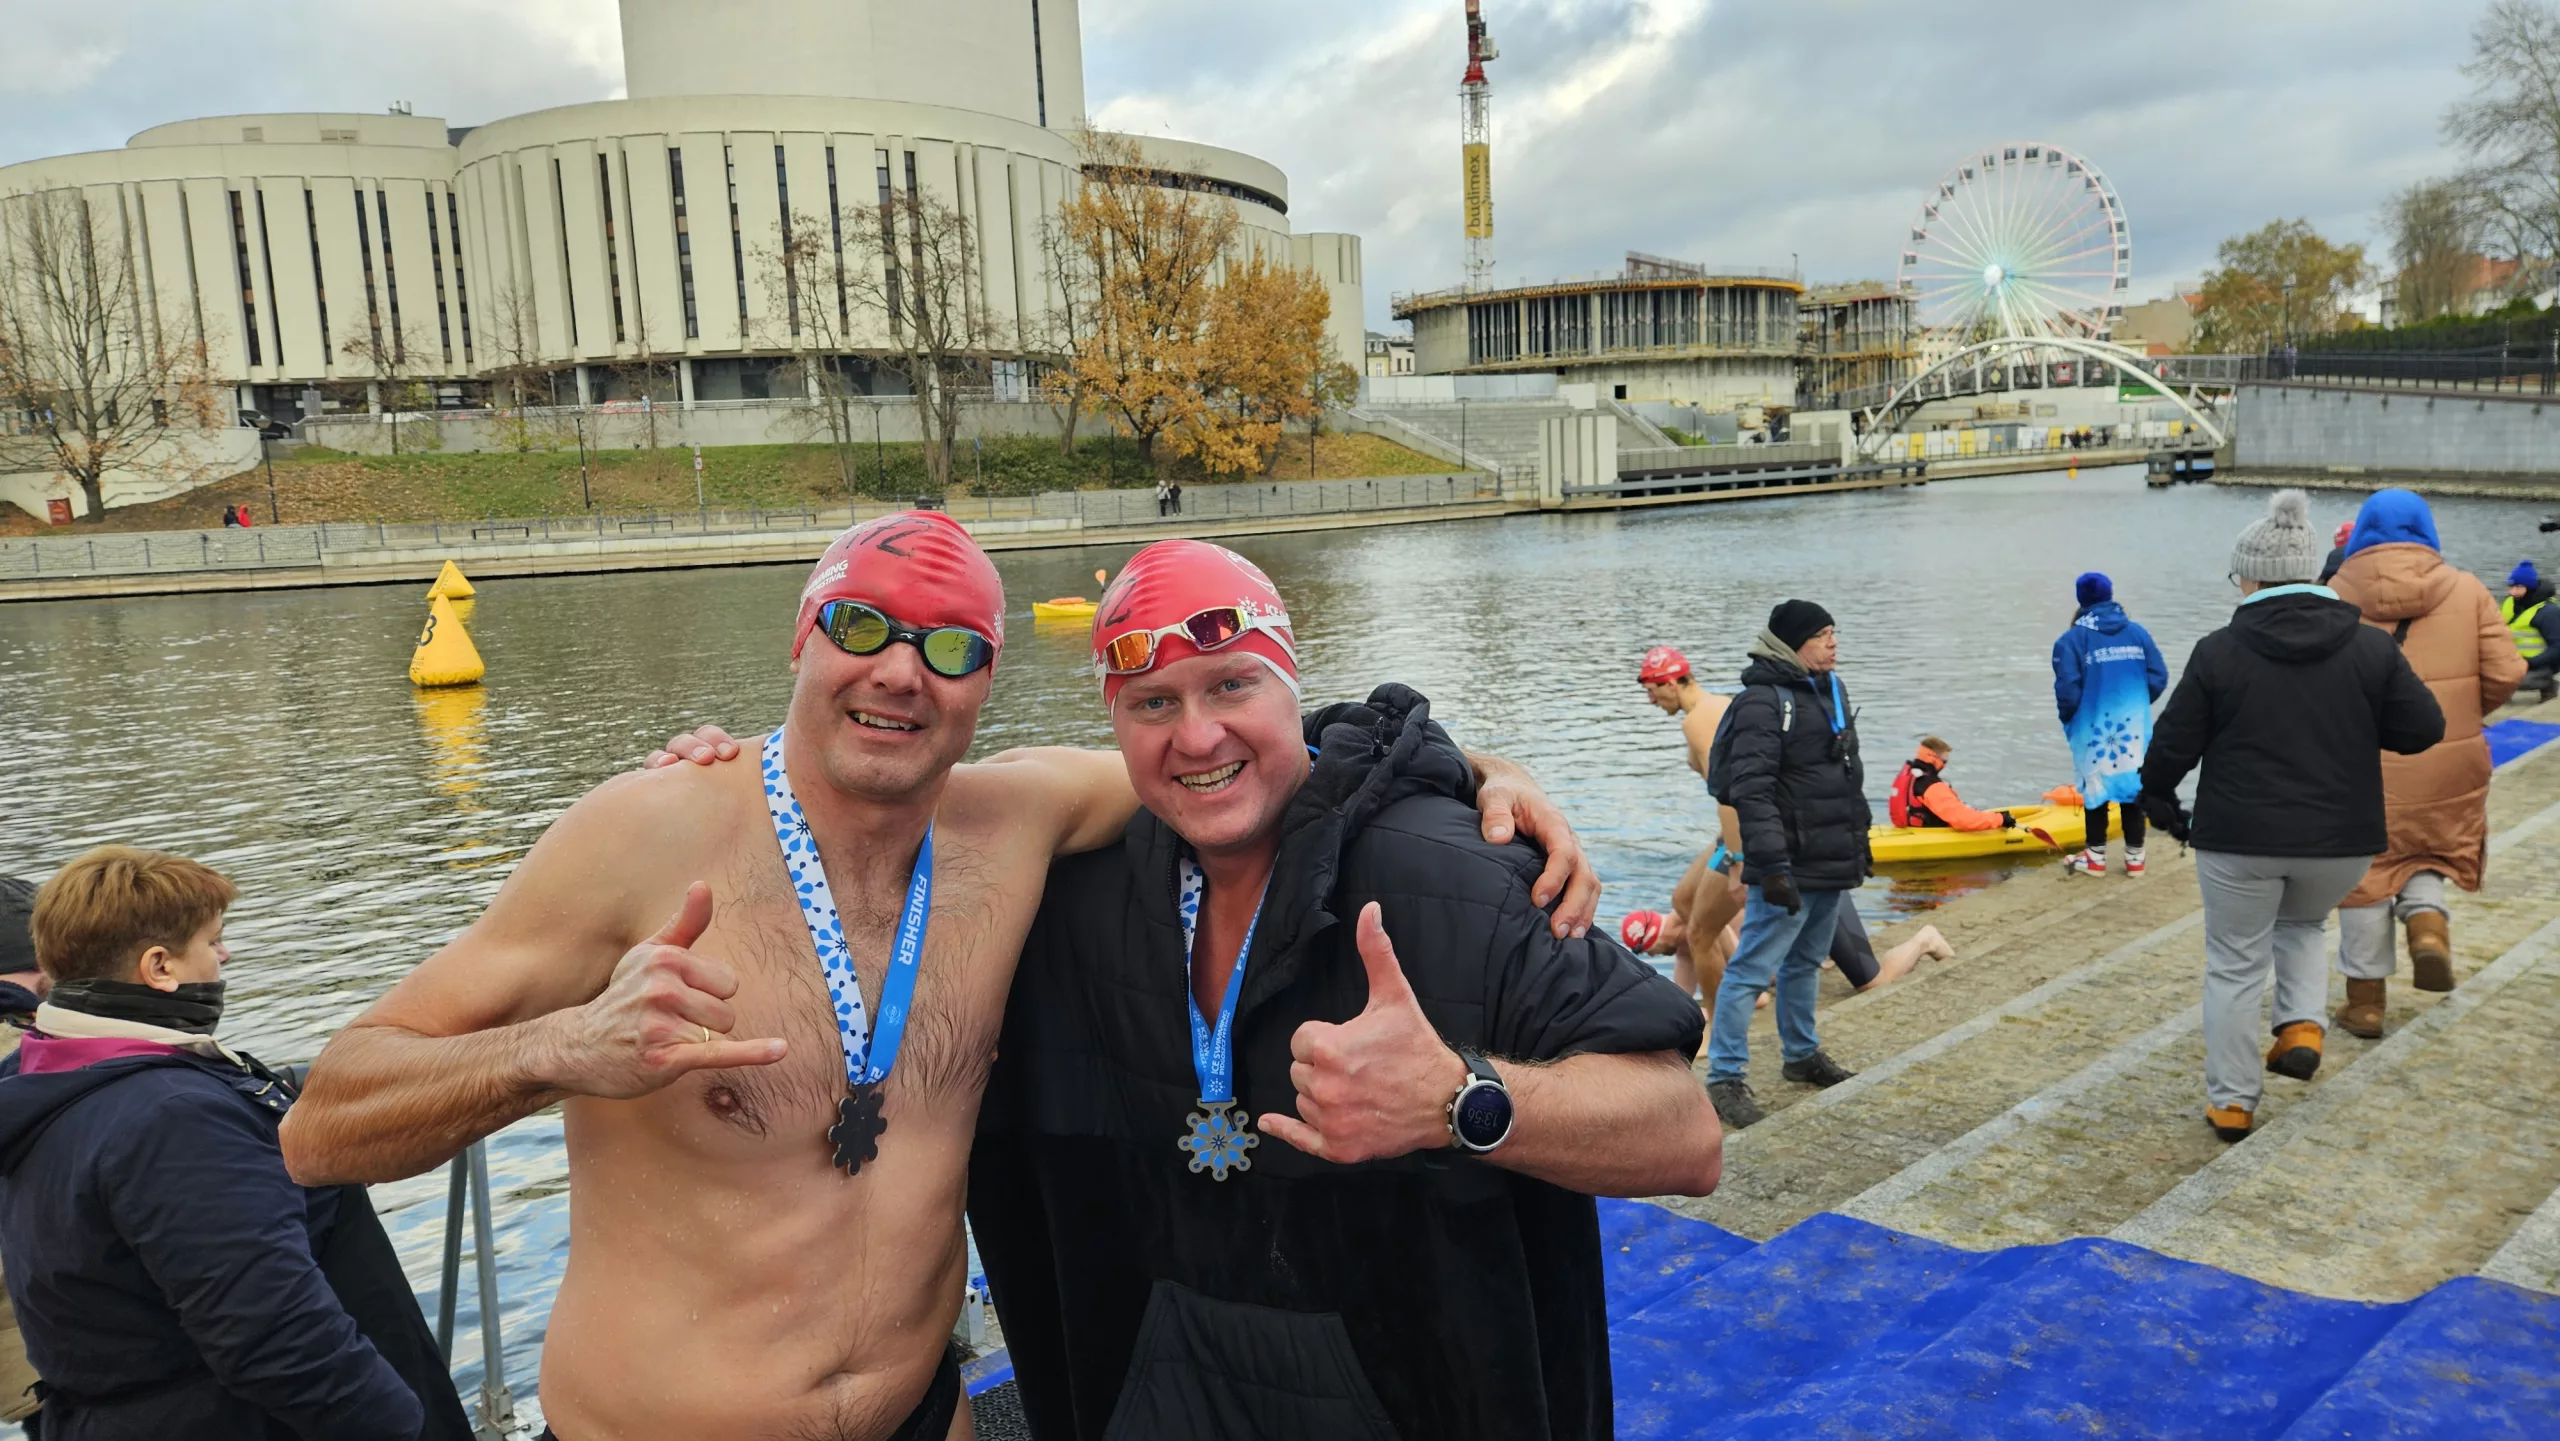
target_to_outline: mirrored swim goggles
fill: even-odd
[[[1205,655],[1230,645],[1256,630],[1270,633],[1295,665],[1296,653],[1286,633],[1291,621],[1286,611],[1262,613],[1231,605],[1202,609],[1176,625],[1124,633],[1099,646],[1100,666],[1106,675],[1130,676],[1150,671],[1159,658],[1160,642],[1176,635],[1184,638]]]
[[[904,628],[878,609],[855,601],[837,600],[820,607],[817,626],[838,649],[855,656],[872,656],[896,641],[914,645],[931,671],[946,678],[961,679],[991,664],[995,654],[994,643],[976,631],[954,625],[921,630]]]

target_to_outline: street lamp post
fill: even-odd
[[[280,524],[280,515],[272,466],[271,440],[261,433],[262,462],[270,496],[270,525]]]
[[[585,416],[583,405],[574,419],[579,455],[582,496],[582,504],[592,512],[593,506],[588,459],[583,426]]]

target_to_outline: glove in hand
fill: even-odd
[[[1768,902],[1781,906],[1789,915],[1800,914],[1802,907],[1801,898],[1790,873],[1780,872],[1764,877],[1760,888]]]

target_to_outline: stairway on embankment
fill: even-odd
[[[1826,1050],[1860,1077],[1826,1092],[1784,1082],[1770,1014],[1755,1020],[1751,1080],[1770,1117],[1727,1139],[1725,1183],[1713,1197],[1661,1203],[1753,1240],[1766,1240],[1826,1211],[1976,1251],[2104,1235],[2318,1296],[2396,1302],[2481,1270],[2517,1284],[2560,1291],[2560,743],[2503,766],[2490,792],[2492,855],[2483,892],[2451,901],[2459,989],[2438,997],[2394,979],[2385,1040],[2367,1043],[2332,1029],[2322,1069],[2309,1083],[2268,1075],[2257,1136],[2228,1147],[2202,1121],[2201,910],[2191,862],[2156,837],[2147,876],[2067,877],[2053,866],[1969,895],[1930,915],[1959,953],[1879,992],[1854,997],[1830,974],[1820,1023]]]

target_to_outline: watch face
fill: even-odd
[[[1504,1139],[1512,1121],[1513,1109],[1511,1099],[1505,1089],[1489,1084],[1478,1084],[1468,1088],[1458,1101],[1455,1111],[1455,1129],[1462,1140],[1472,1147],[1491,1148]]]

